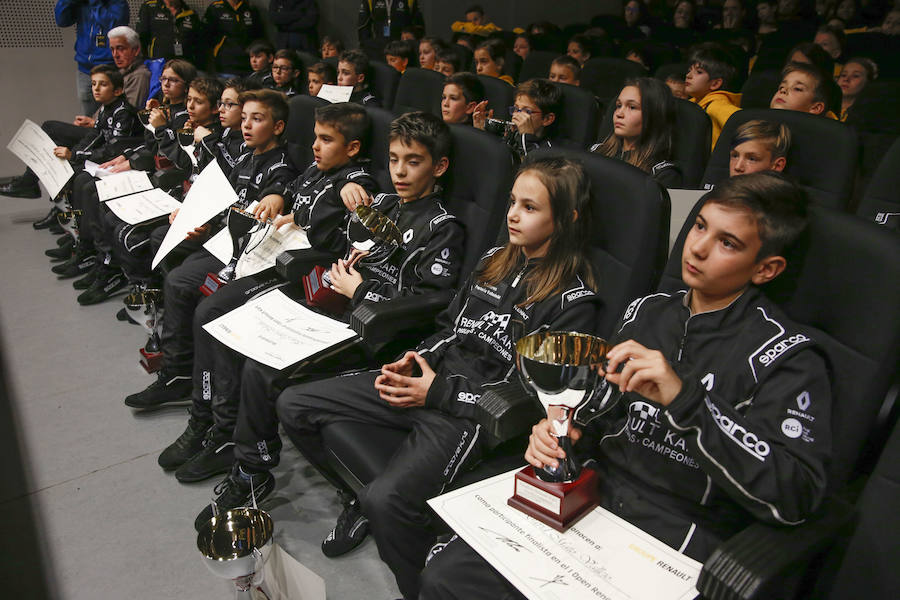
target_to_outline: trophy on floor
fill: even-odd
[[[348,227],[348,236],[355,251],[348,261],[347,268],[360,261],[368,265],[375,265],[385,262],[402,242],[402,234],[394,222],[384,214],[373,208],[360,204],[352,214]],[[350,299],[332,290],[330,270],[316,264],[309,274],[303,277],[304,290],[307,302],[310,306],[318,307],[333,315],[343,315]]]
[[[528,465],[515,475],[515,492],[507,503],[558,531],[564,531],[597,505],[597,471],[582,467],[574,460],[570,435],[574,410],[590,401],[601,380],[597,367],[603,363],[610,345],[601,338],[579,333],[550,331],[535,333],[519,339],[516,345],[516,365],[522,381],[534,390],[551,423],[560,447],[566,452],[566,459],[558,461],[556,469],[546,466],[540,470]]]
[[[234,278],[238,260],[251,239],[248,233],[261,223],[253,214],[233,205],[228,212],[226,219],[227,226],[232,242],[232,257],[228,264],[217,273],[208,273],[205,282],[200,288],[201,292],[208,297],[220,287],[230,282]]]
[[[154,373],[160,370],[162,366],[162,356],[160,338],[162,289],[149,288],[143,283],[134,285],[132,292],[124,298],[126,311],[130,318],[143,328],[149,335],[147,343],[139,350],[141,357],[139,362],[147,373]]]
[[[273,545],[274,524],[268,513],[257,508],[244,507],[222,512],[212,518],[200,529],[197,539],[197,546],[204,557],[204,562],[213,574],[219,577],[232,580],[235,586],[237,600],[250,599],[254,588],[258,590],[262,582],[262,573],[263,567],[271,552]]]

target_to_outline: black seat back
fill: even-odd
[[[370,61],[370,89],[380,102],[382,107],[389,110],[393,107],[394,100],[399,83],[400,78],[400,74],[397,70],[383,62],[379,61]]]
[[[561,115],[558,115],[557,133],[560,138],[571,142],[582,149],[586,149],[596,140],[599,117],[599,105],[591,92],[576,86],[559,83],[555,85],[563,92]]]
[[[390,125],[394,117],[392,113],[386,109],[373,107],[365,107],[371,121],[369,140],[370,173],[379,185],[379,191],[393,193],[394,189],[390,176],[389,165],[389,137]]]
[[[553,60],[560,55],[555,52],[536,50],[532,49],[523,61],[518,80],[523,82],[533,78],[548,78],[550,69]]]
[[[900,231],[900,137],[894,141],[888,151],[880,161],[875,172],[866,189],[857,211],[857,215],[865,219],[887,227],[896,231]]]
[[[769,108],[772,99],[778,89],[780,81],[780,70],[755,70],[749,76],[747,80],[741,89],[741,106],[743,109],[754,108]]]
[[[748,109],[735,112],[724,125],[716,146],[712,153],[702,183],[714,185],[729,176],[730,143],[738,126],[750,120],[760,119],[784,123],[791,131],[792,144],[784,173],[804,187],[816,203],[843,211],[850,201],[857,158],[857,136],[854,130],[843,123],[821,116],[787,110],[767,109]]]
[[[413,111],[424,111],[441,117],[440,107],[445,78],[441,73],[431,70],[416,68],[408,68],[401,76],[394,101],[393,112],[398,115]]]
[[[285,131],[284,138],[288,145],[289,154],[296,167],[301,170],[306,168],[313,160],[312,145],[315,139],[314,129],[315,123],[315,108],[329,104],[326,100],[306,95],[295,95],[289,102],[289,116]]]
[[[581,76],[581,86],[591,91],[605,106],[609,104],[611,99],[616,98],[626,79],[638,77],[645,75],[644,68],[638,63],[620,58],[598,57],[589,59],[584,65]]]
[[[476,75],[485,88],[485,97],[488,101],[488,109],[494,111],[493,117],[496,119],[506,120],[510,120],[510,116],[507,108],[513,105],[515,88],[499,78],[481,75]]]

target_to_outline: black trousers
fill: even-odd
[[[392,569],[404,598],[412,600],[418,597],[420,575],[428,551],[435,539],[432,514],[425,501],[441,493],[459,472],[476,464],[482,453],[478,427],[473,422],[423,407],[402,409],[393,407],[380,399],[373,385],[379,370],[361,372],[287,388],[276,400],[274,419],[270,403],[242,396],[241,413],[235,434],[236,456],[240,462],[271,464],[278,419],[293,443],[330,479],[337,477],[328,466],[319,432],[323,426],[342,421],[353,421],[405,430],[409,433],[383,473],[363,489],[359,498],[382,559]],[[269,457],[260,454],[259,449],[268,449]]]
[[[475,600],[479,599],[494,600],[523,600],[525,597],[486,561],[465,542],[460,538],[453,536],[452,540],[442,547],[438,545],[433,549],[421,578],[420,600]]]
[[[218,341],[203,329],[204,325],[241,306],[251,299],[276,287],[287,284],[274,272],[274,268],[235,280],[219,289],[212,295],[201,299],[194,313],[193,322],[194,355],[193,364],[193,385],[191,414],[197,420],[214,425],[217,437],[232,439],[238,412],[241,384],[241,374],[246,357]]]

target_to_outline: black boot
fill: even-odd
[[[75,241],[71,235],[64,235],[59,238],[62,242],[61,244],[57,244],[57,247],[51,249],[45,250],[45,255],[51,258],[51,260],[55,262],[68,260],[72,255],[74,251]]]
[[[41,193],[40,186],[34,181],[30,181],[24,177],[17,177],[8,183],[0,184],[0,195],[23,198],[41,198]]]
[[[191,417],[186,428],[182,434],[158,456],[158,465],[167,471],[179,468],[204,449],[203,442],[212,423],[202,422]]]
[[[254,500],[259,503],[274,490],[275,484],[274,478],[269,472],[265,472],[249,474],[244,472],[236,462],[230,474],[214,488],[215,498],[215,510],[211,504],[206,506],[198,515],[195,520],[195,529],[199,531],[215,514],[243,506],[253,506]]]
[[[58,264],[51,268],[52,272],[58,275],[59,279],[66,279],[85,275],[89,270],[93,268],[97,260],[96,250],[92,247],[82,244],[76,244],[73,254],[66,262]]]
[[[221,474],[228,473],[234,462],[234,444],[230,436],[223,436],[210,429],[202,443],[202,449],[177,469],[175,473],[176,479],[182,483],[198,482]]]
[[[88,289],[78,296],[77,300],[80,305],[84,306],[96,304],[106,300],[125,289],[128,285],[127,279],[118,266],[110,265],[104,265],[99,268],[96,277]]]
[[[33,228],[36,230],[47,229],[54,225],[61,229],[56,216],[61,212],[56,206],[52,206],[48,214],[42,218],[32,223]]]
[[[191,401],[192,384],[191,375],[173,375],[160,370],[157,380],[142,391],[128,396],[124,402],[129,407],[142,409],[157,408],[167,404]]]

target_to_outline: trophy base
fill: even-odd
[[[199,288],[201,292],[206,296],[210,296],[218,289],[228,283],[228,281],[221,280],[218,275],[214,273],[208,273],[205,282]]]
[[[598,505],[597,481],[598,477],[597,471],[585,467],[576,480],[568,483],[556,483],[544,481],[537,477],[532,466],[527,466],[515,474],[515,493],[506,501],[509,505],[536,519],[558,531],[563,532]]]
[[[323,267],[316,265],[309,274],[303,277],[304,290],[307,303],[309,306],[318,308],[330,314],[339,316],[345,314],[349,302],[348,298],[336,292],[324,283],[322,277],[326,271]]]
[[[149,375],[157,372],[162,368],[163,356],[163,352],[147,352],[144,348],[140,348],[139,352],[141,353],[140,364]]]

